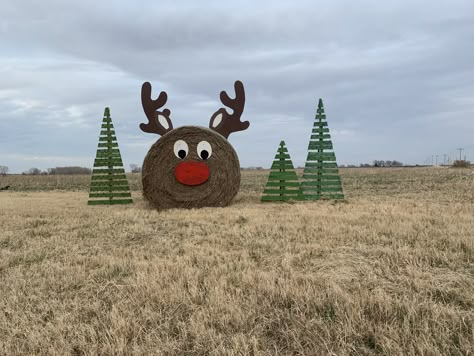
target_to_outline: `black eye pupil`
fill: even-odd
[[[178,152],[178,156],[182,159],[184,159],[186,156],[186,151],[184,150],[179,150]]]
[[[206,160],[209,156],[209,155],[208,151],[204,150],[202,150],[200,155],[203,160]]]

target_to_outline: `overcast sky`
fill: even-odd
[[[430,1],[409,0],[247,1],[194,1],[0,0],[0,165],[7,165],[12,173],[19,173],[33,167],[41,168],[76,165],[92,168],[104,108],[109,105],[126,169],[133,163],[141,165],[149,148],[160,136],[141,132],[139,124],[147,121],[141,106],[140,91],[143,81],[151,81],[154,96],[164,89],[168,94],[168,106],[175,127],[186,125],[208,126],[211,115],[220,107],[219,92],[226,89],[232,95],[234,80],[242,80],[246,91],[246,105],[242,119],[251,122],[248,130],[232,134],[229,139],[238,153],[242,166],[270,166],[281,139],[286,142],[295,166],[304,164],[318,98],[323,98],[338,164],[357,164],[379,159],[423,164],[433,155],[459,157],[458,147],[464,147],[468,159],[474,160],[474,0]]]

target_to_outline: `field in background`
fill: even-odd
[[[103,354],[224,355],[246,354],[256,355],[472,355],[474,346],[474,178],[471,169],[411,168],[376,168],[371,169],[340,169],[347,201],[326,201],[289,204],[261,204],[259,200],[268,172],[244,170],[240,192],[231,207],[156,212],[150,209],[141,198],[140,175],[129,175],[135,204],[126,206],[87,207],[89,176],[0,176],[0,186],[11,185],[11,191],[0,192],[0,355],[30,354],[87,355]]]

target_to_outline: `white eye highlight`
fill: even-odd
[[[197,146],[197,152],[200,158],[204,160],[207,160],[212,154],[212,148],[210,144],[206,141],[201,141]]]
[[[188,145],[185,141],[181,140],[179,140],[175,142],[174,147],[174,153],[178,158],[183,159],[187,156],[188,152]]]

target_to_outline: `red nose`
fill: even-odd
[[[186,162],[179,163],[175,169],[175,176],[178,181],[182,184],[192,186],[199,185],[207,181],[210,175],[209,168],[206,163],[195,161],[186,161]]]

